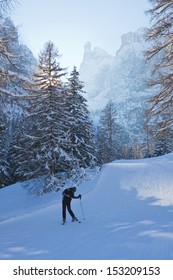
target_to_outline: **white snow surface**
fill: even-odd
[[[137,160],[126,160],[116,161],[105,165],[100,172],[88,172],[88,178],[78,186],[77,193],[82,193],[82,203],[85,217],[84,221],[79,200],[72,200],[72,208],[82,223],[72,223],[69,215],[66,225],[61,225],[61,202],[62,196],[61,192],[54,192],[38,197],[27,194],[27,188],[19,183],[0,190],[0,260],[15,260],[19,259],[34,260],[58,259],[65,260],[109,260],[118,259],[122,260],[147,259],[173,260],[173,153],[164,156],[156,158]]]

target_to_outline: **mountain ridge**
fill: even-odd
[[[95,123],[98,123],[100,111],[105,107],[109,100],[111,100],[117,105],[117,117],[119,122],[130,135],[132,141],[137,137],[142,140],[144,136],[142,132],[143,121],[142,119],[146,108],[148,104],[148,100],[151,95],[153,95],[153,89],[149,88],[147,84],[148,81],[151,77],[151,73],[154,61],[145,61],[144,52],[149,46],[145,39],[146,28],[140,28],[135,32],[129,32],[121,36],[121,46],[114,56],[107,54],[104,50],[97,52],[98,48],[91,49],[91,43],[87,43],[84,50],[84,58],[79,69],[81,80],[84,81],[86,94],[85,97],[88,101],[88,105]],[[129,120],[130,122],[130,128],[129,125]]]

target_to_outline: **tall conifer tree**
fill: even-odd
[[[68,109],[71,118],[70,119],[69,135],[70,147],[71,152],[75,161],[79,167],[85,167],[89,166],[94,165],[95,160],[95,150],[93,138],[93,128],[89,113],[87,106],[86,100],[83,96],[84,90],[83,92],[84,83],[79,80],[79,73],[75,66],[72,71],[68,80],[69,84],[69,90],[67,99]]]
[[[118,140],[118,135],[120,127],[119,126],[116,122],[116,110],[115,106],[111,100],[110,100],[102,111],[101,113],[100,120],[100,125],[98,134],[97,138],[98,152],[98,156],[101,162],[109,162],[116,159],[118,154],[118,147],[120,144]]]
[[[29,97],[29,104],[27,110],[27,115],[25,119],[25,124],[22,139],[21,137],[19,150],[21,150],[26,151],[25,156],[20,155],[20,165],[18,169],[22,175],[23,172],[25,178],[37,177],[42,175],[55,176],[56,172],[63,171],[68,164],[69,158],[63,149],[63,145],[66,140],[67,115],[64,109],[65,95],[66,89],[61,79],[65,74],[65,70],[60,67],[58,62],[59,56],[58,52],[52,42],[48,42],[45,46],[39,57],[39,62],[37,70],[34,74],[35,88],[34,92]]]

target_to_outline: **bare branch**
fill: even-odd
[[[150,0],[149,2],[154,6],[148,12],[151,16],[151,21],[154,22],[152,27],[148,31],[146,37],[147,40],[152,43],[151,48],[145,52],[146,59],[149,60],[155,57],[157,58],[152,74],[153,75],[152,79],[149,83],[150,86],[154,86],[158,88],[158,93],[150,99],[151,106],[148,112],[152,115],[157,115],[162,118],[164,113],[164,118],[160,126],[160,130],[164,125],[170,125],[173,123],[170,119],[170,113],[168,114],[165,112],[172,110],[173,106],[173,0]]]

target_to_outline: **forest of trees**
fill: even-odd
[[[106,104],[99,117],[99,124],[94,127],[87,106],[87,101],[84,97],[84,83],[80,80],[80,76],[75,65],[71,73],[60,66],[60,55],[53,42],[49,41],[45,44],[37,60],[33,57],[28,49],[19,43],[17,29],[7,15],[13,4],[11,0],[1,0],[0,5],[0,98],[0,188],[16,182],[39,178],[44,178],[44,184],[49,190],[57,184],[57,178],[80,178],[83,170],[88,167],[92,168],[96,165],[106,163],[118,159],[127,159],[156,156],[165,154],[173,150],[172,112],[173,108],[173,85],[172,81],[173,75],[172,67],[173,53],[173,26],[172,21],[173,1],[153,0],[149,1],[152,7],[148,12],[154,25],[147,32],[146,38],[151,44],[151,48],[146,51],[146,59],[148,60],[159,54],[160,60],[153,70],[149,86],[154,87],[157,92],[146,105],[146,111],[144,117],[144,125],[143,129],[145,136],[142,142],[138,140],[138,135],[136,135],[136,141],[130,142],[129,136],[117,119],[117,108],[111,100]]]
[[[146,60],[150,60],[156,56],[159,58],[152,71],[151,79],[148,83],[149,87],[154,88],[154,92],[156,92],[149,101],[149,105],[146,101],[146,111],[143,117],[144,119],[144,124],[143,128],[145,136],[142,142],[138,140],[138,135],[136,135],[136,140],[131,145],[131,141],[128,141],[128,137],[116,120],[116,109],[111,101],[104,108],[100,117],[99,126],[97,134],[98,158],[103,162],[109,162],[116,159],[123,158],[137,158],[159,156],[173,151],[173,100],[173,70],[172,66],[173,60],[173,23],[172,19],[173,7],[173,0],[149,0],[151,7],[147,12],[150,17],[152,25],[147,31],[146,38],[149,42],[151,47],[145,53]]]
[[[136,158],[158,156],[163,155],[172,151],[173,151],[173,81],[173,70],[172,66],[173,62],[173,23],[172,19],[173,9],[173,0],[148,0],[151,7],[147,12],[151,20],[151,27],[147,29],[146,39],[150,44],[151,47],[144,53],[146,60],[150,60],[157,56],[157,62],[155,65],[151,74],[151,78],[148,82],[148,86],[156,92],[146,104],[146,111],[143,117],[144,119],[144,126],[143,128],[145,136],[142,142],[137,139],[139,135],[136,135],[136,141],[134,141],[132,145],[128,145],[128,141],[122,141],[124,138],[122,133],[119,133],[122,127],[118,128],[115,117],[115,109],[111,113],[110,103],[103,111],[103,115],[108,111],[107,120],[103,117],[100,121],[100,132],[98,133],[100,141],[99,152],[104,147],[103,152],[107,155],[102,154],[102,159],[108,163],[111,159],[124,158]],[[101,136],[101,135],[107,125],[107,134],[108,138],[104,142],[105,135]],[[112,135],[113,131],[117,130],[114,135]],[[112,114],[111,119],[109,117],[110,113]],[[111,120],[109,123],[108,119]],[[126,135],[126,140],[128,139]]]
[[[22,52],[23,51],[18,43],[18,34],[16,29],[9,19],[6,19],[1,16],[0,35],[0,77],[1,81],[0,96],[0,178],[0,187],[16,182],[45,176],[46,185],[53,186],[57,177],[62,173],[67,178],[75,175],[80,177],[80,169],[95,166],[96,162],[95,149],[93,137],[93,126],[90,117],[85,98],[82,96],[84,84],[80,81],[79,74],[75,66],[68,79],[66,69],[61,68],[59,62],[60,56],[57,49],[52,42],[48,41],[41,52],[35,67],[32,72],[28,67],[28,62],[24,60]],[[3,4],[10,4],[7,0]],[[25,71],[24,66],[30,70]]]

